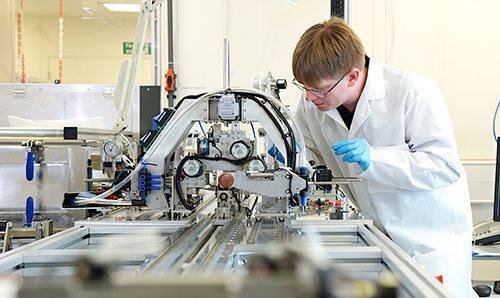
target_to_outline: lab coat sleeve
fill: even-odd
[[[452,126],[443,96],[436,82],[431,81],[418,88],[410,88],[406,94],[404,110],[405,143],[399,145],[378,147],[374,146],[370,148],[371,166],[359,176],[367,180],[369,192],[395,192],[403,190],[414,191],[434,190],[452,184],[465,174],[459,158]]]
[[[325,163],[321,156],[321,155],[317,147],[313,137],[311,133],[309,122],[307,119],[314,116],[312,114],[314,110],[308,109],[305,105],[305,100],[303,95],[298,106],[295,116],[297,124],[303,135],[306,148],[306,155],[308,161],[313,160],[316,162],[316,165],[324,165]]]

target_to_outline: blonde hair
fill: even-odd
[[[295,79],[301,83],[311,86],[316,86],[322,79],[338,79],[352,68],[355,67],[362,70],[365,63],[365,57],[364,48],[359,38],[343,19],[337,17],[333,17],[329,20],[312,26],[303,34],[297,44],[293,54],[292,67]]]

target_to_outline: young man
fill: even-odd
[[[366,217],[370,218],[400,247],[425,268],[427,272],[439,279],[449,291],[458,297],[469,297],[471,290],[471,246],[472,222],[466,175],[459,158],[451,123],[444,99],[437,83],[431,79],[381,64],[373,58],[367,57],[359,39],[342,19],[334,18],[311,27],[300,38],[293,55],[294,84],[305,92],[297,111],[296,116],[304,136],[309,158],[328,166],[337,177],[356,176],[363,178],[361,183],[354,183],[349,188],[350,196]]]

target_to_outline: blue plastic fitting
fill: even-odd
[[[32,152],[28,152],[27,156],[26,169],[26,178],[28,181],[32,181],[34,176],[34,167],[33,154]]]
[[[154,120],[158,120],[158,116],[160,115],[158,115],[152,118],[152,130],[157,131],[159,128],[157,122]]]
[[[161,175],[151,175],[151,178],[154,179],[161,179]]]
[[[141,191],[145,191],[145,186],[140,186],[139,190]]]
[[[26,200],[26,221],[25,226],[27,227],[31,227],[32,225],[33,216],[34,212],[34,202],[32,197],[30,195]]]
[[[306,206],[307,200],[307,195],[303,195],[299,198],[301,198],[300,205],[302,206]]]
[[[145,181],[144,180],[140,180],[139,183],[141,186],[144,185],[145,185]]]
[[[142,174],[138,177],[142,180],[146,179],[145,178],[145,175],[143,174]]]
[[[153,186],[152,185],[151,190],[161,190],[161,187],[159,186]]]
[[[152,181],[151,182],[152,185],[157,185],[161,184],[161,182],[157,180],[154,180]]]
[[[300,176],[305,177],[306,177],[308,172],[308,168],[306,167],[300,167],[300,172],[299,170]]]

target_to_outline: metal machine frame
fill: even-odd
[[[350,281],[347,285],[339,285],[332,289],[332,297],[356,297],[352,282],[377,280],[384,272],[391,272],[399,282],[397,297],[452,297],[434,278],[427,274],[408,256],[374,226],[370,220],[329,221],[311,220],[294,220],[290,222],[290,229],[285,229],[277,222],[250,221],[244,216],[238,216],[223,223],[210,216],[203,216],[193,221],[177,222],[77,222],[75,227],[0,256],[0,273],[25,278],[24,286],[19,286],[20,293],[37,284],[37,278],[58,277],[57,281],[46,289],[63,288],[84,296],[92,291],[94,297],[106,297],[111,294],[123,297],[132,297],[141,291],[147,296],[161,294],[165,297],[177,297],[195,293],[201,295],[208,291],[225,289],[215,297],[246,297],[244,287],[235,293],[226,286],[239,280],[244,283],[255,282],[252,276],[245,274],[253,256],[278,249],[283,251],[283,247],[270,244],[274,241],[287,242],[315,258],[322,266],[334,269]],[[118,235],[128,238],[136,236],[145,228],[153,228],[159,231],[162,238],[176,241],[166,241],[161,251],[146,250],[148,244],[130,249],[121,249],[117,247],[99,252],[92,248],[107,238],[112,239]],[[115,268],[112,279],[105,278],[99,282],[108,284],[95,292],[95,280],[76,284],[73,276],[77,275],[80,257],[92,257],[92,253],[103,256],[120,256],[113,261],[103,261],[104,266]],[[261,286],[268,292],[267,297],[286,292],[290,284],[276,284],[272,286],[261,281]],[[186,283],[186,276],[198,276],[188,282],[189,288],[174,286]],[[309,285],[303,280],[304,286]]]

